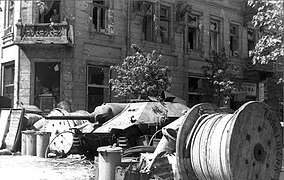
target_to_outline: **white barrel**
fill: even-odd
[[[98,159],[99,167],[98,165],[99,171],[99,175],[98,180],[115,180],[115,168],[121,164],[121,157],[122,149],[121,147],[117,147],[103,146],[104,147],[99,147],[97,150],[99,154],[99,161]]]
[[[36,135],[36,154],[39,158],[40,157],[44,158],[45,157],[45,153],[47,148],[49,144],[50,138],[51,133],[49,132],[37,132]]]
[[[35,131],[25,131],[26,147],[26,155],[35,156],[36,156],[36,138]]]

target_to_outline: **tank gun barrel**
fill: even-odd
[[[45,119],[54,120],[86,120],[94,122],[96,121],[94,116],[48,116],[44,117]]]

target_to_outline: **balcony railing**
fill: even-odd
[[[37,44],[56,44],[72,46],[73,42],[73,37],[72,33],[73,31],[72,26],[71,26],[65,21],[61,23],[51,23],[29,24],[22,24],[20,20],[16,25],[17,27],[17,31],[16,36],[15,43],[20,45]]]

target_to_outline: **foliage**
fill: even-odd
[[[235,77],[233,73],[232,74],[233,67],[227,55],[226,56],[225,48],[223,48],[220,53],[218,53],[214,51],[212,53],[212,57],[205,60],[209,64],[207,65],[202,67],[204,75],[209,79],[211,86],[210,91],[211,89],[211,94],[218,97],[218,105],[220,105],[223,96],[224,97],[229,97],[231,93],[235,86],[235,82],[233,80]]]
[[[284,0],[267,1],[253,0],[248,0],[248,5],[254,8],[257,8],[257,14],[253,16],[252,22],[254,26],[258,28],[262,31],[266,30],[272,32],[272,34],[264,34],[260,40],[257,43],[254,50],[250,52],[250,56],[253,56],[253,63],[268,63],[269,60],[276,60],[280,57],[284,56]]]
[[[169,89],[171,83],[171,79],[169,76],[169,68],[160,66],[158,64],[162,57],[162,56],[155,51],[155,50],[150,53],[146,53],[138,46],[133,44],[132,47],[136,52],[132,55],[126,57],[121,65],[113,66],[110,68],[117,73],[117,79],[111,79],[110,82],[112,85],[112,90],[114,90],[117,96],[124,96],[137,97],[141,94],[141,97],[145,97],[150,96],[159,97],[163,91],[165,91]]]

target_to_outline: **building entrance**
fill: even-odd
[[[60,99],[60,63],[58,62],[36,62],[35,65],[35,103],[39,108],[45,112],[48,112],[54,108],[57,103],[59,103]]]

